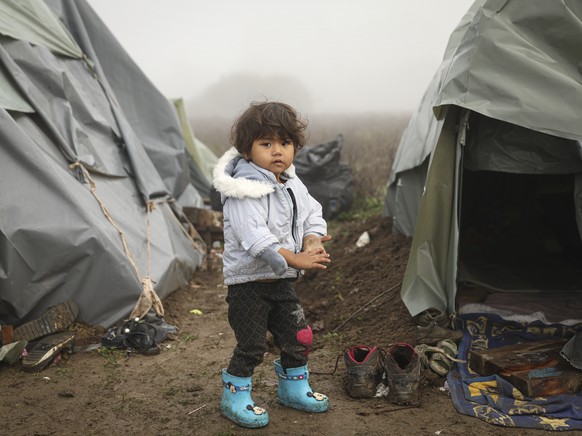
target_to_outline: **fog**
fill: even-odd
[[[161,92],[169,98],[184,98],[190,115],[230,115],[238,112],[253,99],[286,100],[305,113],[398,112],[414,110],[441,60],[450,34],[473,2],[469,0],[298,0],[286,3],[264,0],[229,1],[171,0],[89,0],[90,4],[133,59]]]

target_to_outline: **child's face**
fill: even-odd
[[[294,145],[291,139],[269,138],[259,138],[253,141],[250,153],[245,153],[245,158],[262,168],[271,171],[275,176],[278,182],[281,182],[280,176],[293,162],[295,151]]]

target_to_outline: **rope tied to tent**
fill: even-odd
[[[154,289],[154,284],[150,274],[150,214],[153,210],[155,206],[152,201],[146,202],[147,218],[147,276],[142,278],[125,240],[123,233],[119,227],[114,221],[104,204],[96,194],[95,185],[88,172],[79,162],[70,166],[73,168],[79,166],[89,181],[91,191],[93,195],[97,200],[107,218],[119,232],[125,252],[136,274],[142,285],[142,293],[130,315],[130,319],[138,318],[142,319],[153,306],[158,316],[163,317],[164,311],[162,303]],[[109,92],[109,88],[104,83],[95,64],[84,54],[82,59],[89,70],[102,89],[113,110],[113,114],[119,125],[119,121],[118,116],[114,108],[119,106],[113,94]]]
[[[141,279],[143,289],[136,305],[130,315],[130,319],[137,318],[135,317],[143,318],[152,307],[161,318],[164,314],[164,309],[162,303],[154,289],[154,284],[151,278],[151,272],[150,268],[151,264],[151,226],[150,215],[156,206],[152,200],[146,203],[147,219],[147,276]]]
[[[97,193],[96,185],[89,172],[82,163],[77,161],[69,166],[74,170],[80,170],[87,181],[89,185],[89,190],[99,205],[104,215],[117,231],[120,237],[125,254],[137,277],[142,285],[142,292],[135,306],[130,315],[130,319],[143,318],[152,307],[161,318],[164,314],[164,309],[161,301],[154,288],[154,283],[150,276],[151,242],[151,232],[150,215],[155,207],[154,203],[150,201],[146,204],[147,228],[147,276],[142,278],[122,230],[113,217],[104,202]]]

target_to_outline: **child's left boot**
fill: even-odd
[[[276,359],[274,363],[275,370],[279,380],[278,389],[278,398],[280,403],[285,406],[308,412],[315,413],[324,412],[328,410],[329,404],[329,400],[327,396],[321,393],[313,392],[309,384],[309,373],[306,365],[301,367],[283,369],[280,363],[280,359]]]

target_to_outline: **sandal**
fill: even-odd
[[[131,352],[135,352],[146,355],[154,355],[160,353],[160,349],[155,340],[156,329],[147,323],[140,323],[133,328],[135,329],[125,335],[124,344],[126,349]]]
[[[443,340],[438,342],[436,346],[432,346],[424,344],[420,344],[415,347],[415,349],[419,355],[420,361],[424,369],[430,369],[437,374],[444,377],[451,369],[454,362],[466,362],[456,358],[457,352],[457,347],[454,341],[447,339]]]
[[[23,371],[34,372],[40,371],[50,365],[58,354],[64,351],[72,353],[75,335],[70,332],[63,332],[47,336],[42,339],[36,344],[23,356],[22,363]]]
[[[136,352],[141,354],[150,355],[158,354],[161,350],[157,345],[158,340],[162,337],[159,329],[148,323],[136,319],[128,321],[120,326],[109,329],[106,335],[102,337],[101,342],[105,347],[110,348],[126,349],[131,352]]]

